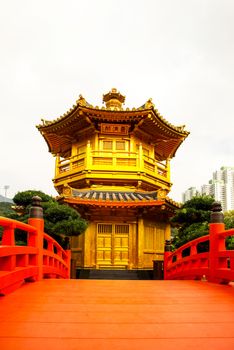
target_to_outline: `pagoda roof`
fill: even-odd
[[[79,139],[85,133],[89,135],[96,131],[100,131],[100,123],[120,123],[130,125],[129,132],[134,134],[141,139],[145,139],[146,141],[155,145],[157,155],[159,160],[163,160],[174,156],[177,149],[184,140],[189,134],[184,125],[180,126],[174,126],[161,116],[150,99],[141,107],[129,109],[129,108],[124,109],[120,102],[123,101],[121,94],[118,102],[122,106],[119,108],[113,108],[113,106],[105,107],[95,107],[90,104],[80,95],[75,105],[63,115],[51,121],[42,119],[42,124],[36,126],[47,142],[50,152],[54,154],[59,154],[65,158],[71,147],[72,142]]]
[[[69,194],[59,197],[66,202],[71,204],[104,207],[150,207],[166,205],[174,209],[178,209],[181,205],[168,197],[162,197],[155,191],[151,192],[135,191],[105,191],[85,190],[81,190],[70,188]]]

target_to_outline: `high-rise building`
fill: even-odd
[[[221,167],[221,169],[213,172],[212,180],[209,181],[209,184],[205,184],[201,186],[201,191],[199,191],[194,187],[190,188],[182,194],[182,198],[183,202],[188,200],[197,195],[209,195],[213,196],[216,201],[220,201],[223,209],[223,211],[234,210],[234,167]]]
[[[204,195],[210,195],[211,191],[211,184],[205,184],[201,186],[201,193]]]
[[[182,199],[183,203],[191,199],[199,194],[198,190],[194,187],[191,187],[185,191],[182,195]]]

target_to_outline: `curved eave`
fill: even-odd
[[[87,106],[83,106],[78,103],[71,109],[57,119],[51,121],[47,121],[43,120],[43,124],[36,125],[39,131],[52,129],[57,128],[61,125],[63,126],[70,123],[74,120],[77,122],[78,116],[84,113],[92,118],[97,118],[97,120],[105,120],[105,121],[116,119],[120,121],[129,122],[136,118],[140,120],[143,116],[148,116],[149,120],[151,118],[154,124],[156,123],[165,129],[170,131],[184,136],[188,136],[189,132],[185,131],[181,126],[176,127],[168,122],[160,115],[156,109],[152,108],[145,109],[141,108],[136,109],[136,108],[121,110],[111,110],[104,107],[101,108],[97,107]]]
[[[37,127],[39,131],[42,135],[47,143],[50,152],[54,154],[60,154],[65,157],[70,151],[72,143],[76,138],[76,133],[81,130],[86,131],[89,129],[93,131],[96,129],[92,126],[90,121],[80,111],[78,107],[71,114],[60,118],[61,119],[48,123],[48,122],[42,125],[38,125]]]
[[[166,203],[162,200],[158,200],[138,201],[123,201],[123,202],[107,200],[101,200],[83,199],[71,197],[65,197],[59,199],[69,204],[78,205],[90,206],[95,207],[107,207],[124,208],[151,207],[160,206]]]
[[[140,124],[139,128],[144,132],[148,133],[152,137],[157,136],[157,138],[170,139],[175,139],[179,140],[184,139],[189,135],[189,132],[183,130],[183,127],[176,127],[171,124],[168,123],[161,119],[158,115],[153,112],[154,113],[148,113],[146,117],[144,118]]]
[[[179,203],[175,201],[168,197],[166,197],[165,200],[166,204],[172,208],[175,209],[180,209],[181,207],[181,203]]]
[[[177,150],[181,144],[189,134],[189,132],[184,130],[184,126],[180,127],[176,127],[171,124],[167,122],[158,114],[156,110],[152,110],[151,113],[148,113],[147,117],[143,119],[139,126],[135,128],[137,134],[143,133],[147,137],[149,142],[155,145],[155,152],[159,160],[163,160],[174,157]]]
[[[42,135],[47,143],[49,152],[50,152],[55,155],[60,154],[65,157],[68,156],[69,156],[72,143],[71,138],[70,138],[67,136],[63,135],[63,136],[55,134],[56,133],[51,133],[45,134],[47,133],[42,133]]]
[[[128,109],[124,110],[111,110],[104,107],[101,108],[97,107],[87,106],[83,106],[79,104],[72,106],[74,107],[58,118],[51,121],[43,120],[43,123],[36,126],[39,131],[46,130],[54,130],[54,128],[59,128],[59,126],[67,123],[71,123],[73,119],[77,119],[78,115],[86,114],[92,118],[97,118],[97,120],[103,120],[107,121],[114,117],[114,119],[125,121],[132,121],[133,118],[137,117],[141,118],[143,114],[147,114],[150,110],[138,110],[134,108],[131,110]]]
[[[176,126],[170,123],[162,116],[160,114],[157,109],[152,109],[152,118],[154,122],[155,123],[159,125],[164,126],[164,128],[170,132],[173,132],[181,136],[187,137],[189,134],[189,132],[185,130],[185,125],[180,126]]]
[[[73,141],[76,133],[89,128],[93,131],[95,130],[94,123],[109,122],[130,123],[131,125],[135,125],[133,131],[137,136],[142,137],[142,133],[147,138],[149,142],[154,143],[156,147],[156,153],[159,160],[162,160],[174,157],[176,151],[180,145],[189,134],[189,132],[183,130],[183,127],[176,127],[169,123],[153,108],[143,109],[143,108],[128,110],[111,110],[104,108],[99,109],[98,107],[94,108],[91,106],[83,106],[78,103],[64,115],[50,122],[43,120],[43,124],[36,126],[48,144],[49,150],[51,153],[56,154],[60,153],[64,155],[68,152],[73,138]]]
[[[69,205],[78,207],[95,208],[107,208],[128,209],[153,208],[157,208],[163,211],[167,211],[171,213],[171,214],[175,213],[175,210],[179,209],[180,205],[167,197],[165,200],[159,200],[137,201],[126,201],[118,202],[120,201],[102,200],[82,199],[78,198],[62,196],[58,198],[58,201],[69,204]]]

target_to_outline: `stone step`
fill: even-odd
[[[97,279],[116,280],[148,280],[153,279],[153,271],[149,270],[95,270],[81,269],[83,270],[79,270],[77,274],[77,278],[82,279]]]

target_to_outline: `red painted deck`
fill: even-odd
[[[35,350],[39,349],[74,350],[155,350],[176,349],[234,350],[234,287],[195,281],[140,281],[94,280],[44,280],[36,283],[27,284],[9,295],[0,298],[0,350]]]

